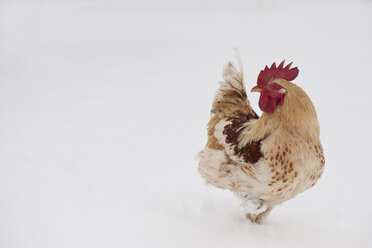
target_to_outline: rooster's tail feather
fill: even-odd
[[[215,96],[213,104],[214,106],[220,103],[224,103],[244,105],[248,103],[249,104],[247,100],[247,96],[243,81],[244,79],[242,64],[238,51],[235,48],[235,54],[237,58],[239,69],[230,61],[224,66],[223,75],[223,79],[220,83],[220,86]]]
[[[209,135],[207,146],[214,149],[220,149],[222,148],[214,135],[216,125],[222,120],[226,120],[233,118],[241,119],[246,121],[252,118],[258,118],[257,114],[253,110],[247,98],[247,96],[243,81],[244,80],[242,64],[238,51],[234,48],[237,61],[238,61],[239,69],[230,61],[225,65],[223,73],[223,79],[220,83],[220,86],[215,95],[212,107],[210,120],[208,124],[208,137]]]
[[[253,111],[247,98],[246,90],[244,84],[244,80],[243,67],[241,59],[238,51],[235,47],[234,51],[239,68],[239,70],[233,62],[229,61],[224,67],[223,74],[223,79],[220,83],[220,86],[215,95],[212,108],[212,114],[221,114],[225,117],[232,117],[229,115],[233,115],[235,111],[244,109],[243,113],[244,112],[249,112]]]

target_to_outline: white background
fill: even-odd
[[[212,0],[179,2],[166,0],[130,3],[123,1],[3,1],[0,5],[0,248],[85,247],[367,247],[372,247],[372,188],[371,117],[372,1],[238,1]],[[239,48],[243,60],[247,89],[253,87],[259,72],[266,65],[286,59],[299,67],[300,73],[295,82],[308,93],[317,109],[326,159],[326,167],[323,177],[314,188],[275,208],[264,225],[254,225],[245,220],[238,200],[229,192],[205,185],[198,173],[196,156],[206,143],[206,125],[213,96],[221,76],[223,64],[231,58],[234,45]],[[257,103],[258,95],[249,94],[249,98],[259,114]]]

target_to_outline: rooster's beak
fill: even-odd
[[[256,86],[252,88],[251,91],[252,92],[260,92],[264,89],[257,87],[259,86]]]

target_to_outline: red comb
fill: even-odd
[[[262,69],[259,75],[258,74],[257,84],[258,86],[266,84],[272,80],[272,79],[279,78],[286,79],[284,80],[290,81],[294,80],[297,76],[299,72],[298,67],[290,68],[293,62],[289,63],[286,67],[283,67],[284,65],[285,60],[283,60],[277,68],[275,63],[272,64],[270,68],[269,69],[267,65],[263,71]]]

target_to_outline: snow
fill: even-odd
[[[371,153],[370,148],[372,117],[370,108],[372,104],[370,74],[372,50],[371,15],[372,1],[259,1],[147,1],[136,2],[108,0],[54,1],[18,1],[2,0],[0,7],[0,247],[12,248],[31,247],[248,247],[372,247]],[[286,59],[299,67],[300,73],[296,81],[310,96],[317,108],[326,160],[326,170],[316,187],[273,209],[266,224],[256,225],[246,221],[239,200],[229,192],[205,185],[198,173],[196,156],[206,142],[206,125],[214,92],[222,75],[222,67],[233,55],[232,49],[237,46],[244,62],[246,88],[251,89],[260,70],[266,65]],[[248,94],[256,111],[258,95]]]

